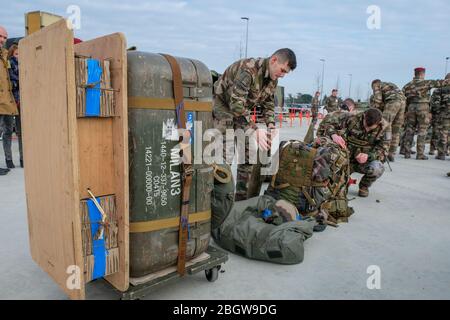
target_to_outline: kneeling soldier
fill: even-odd
[[[375,108],[371,108],[364,112],[356,114],[348,113],[340,113],[333,117],[326,119],[321,123],[318,131],[324,136],[328,136],[336,143],[343,147],[348,147],[350,154],[350,162],[352,172],[358,172],[364,174],[359,184],[359,196],[363,197],[367,197],[369,193],[369,188],[384,172],[384,166],[385,156],[388,150],[391,138],[390,135],[389,124],[383,118],[381,111]]]

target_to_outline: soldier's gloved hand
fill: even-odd
[[[270,145],[270,141],[268,138],[266,129],[264,129],[260,128],[256,130],[256,136],[257,142],[259,146],[263,151],[267,151],[269,149]]]
[[[364,153],[360,153],[354,158],[356,159],[358,163],[362,164],[366,163],[368,159],[368,155]]]
[[[333,134],[331,137],[334,142],[343,148],[346,149],[346,143],[344,139],[340,136],[336,134]]]

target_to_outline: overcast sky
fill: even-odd
[[[0,24],[7,28],[10,37],[24,36],[24,13],[37,10],[45,11],[68,17],[67,9],[69,5],[78,5],[81,11],[81,29],[75,31],[75,36],[85,40],[120,31],[126,35],[128,46],[136,45],[139,50],[166,53],[201,60],[211,69],[221,72],[244,53],[246,23],[241,17],[249,17],[248,57],[266,57],[278,48],[289,47],[297,54],[298,68],[279,82],[286,87],[286,93],[311,93],[317,88],[317,77],[321,77],[322,69],[321,58],[325,59],[324,91],[327,95],[336,84],[338,79],[342,97],[348,96],[350,74],[352,74],[351,97],[365,99],[368,91],[368,83],[377,78],[402,86],[412,79],[413,67],[422,66],[427,68],[427,79],[443,78],[445,70],[445,57],[450,56],[450,0],[418,1],[395,0],[351,1],[280,1],[188,0],[184,1],[142,0],[127,1],[85,0],[58,1],[52,0],[23,1],[14,0],[1,0]],[[371,4],[380,8],[380,29],[368,29],[367,20],[374,21],[367,9]]]

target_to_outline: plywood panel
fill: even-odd
[[[67,28],[66,21],[62,20],[21,40],[19,44],[21,55],[20,59],[21,107],[24,158],[27,164],[25,168],[25,181],[27,200],[31,255],[38,265],[50,275],[67,295],[73,299],[84,299],[83,261],[81,243],[81,228],[79,216],[78,153],[75,100],[73,33]],[[70,275],[66,272],[72,265],[80,268],[78,287],[68,288],[67,283]]]
[[[113,158],[114,168],[114,193],[116,196],[116,202],[119,225],[119,242],[120,272],[105,278],[119,290],[126,291],[129,285],[129,201],[128,196],[129,192],[128,177],[128,130],[127,107],[127,92],[126,41],[124,35],[120,33],[114,34],[84,42],[75,45],[75,52],[80,55],[89,56],[96,59],[109,59],[111,63],[111,69],[112,87],[117,90],[114,94],[114,98],[116,103],[116,113],[112,123]]]
[[[85,199],[90,197],[86,189],[90,188],[94,195],[101,196],[115,194],[115,183],[113,155],[113,118],[78,118],[78,134],[79,156],[80,178],[80,199]]]

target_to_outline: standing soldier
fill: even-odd
[[[437,150],[437,145],[439,133],[439,120],[440,102],[441,104],[440,97],[440,90],[439,88],[434,90],[432,95],[431,96],[430,104],[431,118],[431,122],[430,126],[432,132],[431,133],[430,146],[429,155],[434,155],[436,150]]]
[[[311,110],[312,116],[312,122],[314,126],[317,122],[318,113],[319,107],[320,101],[319,103],[320,92],[318,91],[316,91],[314,96],[312,100]]]
[[[414,139],[415,130],[417,129],[417,151],[416,160],[427,160],[428,158],[424,153],[426,136],[430,121],[430,90],[433,88],[439,88],[450,84],[450,79],[444,80],[425,80],[425,68],[420,67],[415,69],[415,78],[404,86],[403,91],[408,100],[408,109],[405,116],[406,122],[406,129],[404,141],[405,145],[405,158],[409,160],[411,152],[411,146]]]
[[[440,107],[438,111],[439,116],[438,121],[438,127],[439,129],[438,134],[438,138],[437,147],[438,153],[435,159],[444,160],[448,149],[448,133],[450,129],[450,85],[446,85],[446,86],[439,89],[440,103],[439,105]],[[450,80],[450,73],[448,73],[445,78],[446,80]]]
[[[341,100],[337,97],[338,91],[337,89],[333,89],[332,92],[331,96],[326,99],[325,104],[325,108],[327,111],[327,113],[330,113],[335,111],[338,110]]]
[[[400,130],[403,125],[406,101],[406,98],[403,93],[395,84],[388,82],[383,82],[377,79],[372,82],[373,96],[372,105],[382,111],[383,117],[390,125],[387,130],[387,135],[391,135],[391,141],[388,156],[388,160],[392,162],[395,160],[394,158],[400,138]]]
[[[390,143],[389,136],[385,134],[389,124],[383,118],[381,111],[375,108],[370,108],[364,112],[358,113],[344,112],[331,114],[329,118],[325,118],[321,123],[318,132],[318,136],[325,136],[329,137],[336,143],[344,148],[348,146],[350,153],[350,163],[352,172],[358,172],[364,174],[359,184],[359,196],[366,197],[369,195],[369,188],[384,172],[384,168],[385,154],[389,147]]]
[[[240,60],[229,66],[214,85],[215,91],[213,114],[215,126],[223,134],[224,150],[224,160],[231,164],[235,140],[226,140],[226,129],[232,129],[236,130],[241,129],[245,132],[249,130],[255,131],[258,144],[261,149],[266,150],[270,149],[271,139],[264,128],[258,128],[257,124],[251,120],[251,111],[256,106],[260,106],[265,123],[269,129],[275,129],[274,110],[274,96],[278,79],[295,69],[297,64],[294,52],[287,48],[277,50],[270,58],[252,58]],[[235,201],[244,200],[259,194],[262,181],[256,181],[261,178],[259,172],[253,172],[255,166],[249,163],[249,144],[245,142],[245,161],[242,165],[238,163]],[[238,154],[238,161],[243,156]]]

